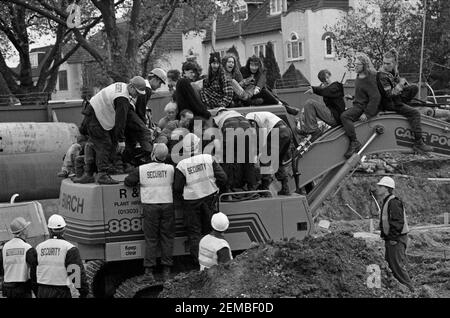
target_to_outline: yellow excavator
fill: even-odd
[[[283,163],[290,175],[290,189],[296,189],[290,196],[276,196],[280,186],[276,180],[271,186],[271,196],[253,200],[234,202],[222,202],[222,194],[218,199],[219,210],[226,214],[231,222],[225,236],[234,251],[241,251],[249,248],[252,242],[264,242],[289,238],[301,239],[312,233],[316,210],[326,198],[337,186],[359,163],[362,155],[392,151],[411,152],[414,139],[407,120],[401,116],[390,112],[381,114],[366,122],[357,122],[355,126],[358,138],[364,144],[360,150],[347,160],[343,157],[349,143],[341,126],[327,131],[319,138],[312,143],[294,133],[293,143],[295,148],[290,159]],[[59,213],[65,217],[67,223],[66,238],[77,245],[86,264],[87,271],[91,281],[92,293],[94,297],[133,297],[148,286],[140,285],[138,277],[143,274],[142,261],[145,248],[142,227],[142,210],[138,187],[130,188],[121,183],[117,185],[77,184],[66,178],[61,184],[60,190]],[[425,143],[433,147],[433,154],[450,158],[450,125],[446,122],[427,116],[422,116],[422,125]],[[176,211],[176,236],[174,244],[174,255],[181,258],[189,253],[186,244],[187,237],[185,232],[182,215]],[[295,133],[295,119],[286,113],[285,107],[280,105],[238,108],[236,110],[244,114],[255,111],[270,111],[284,120]],[[123,180],[124,176],[114,176]]]

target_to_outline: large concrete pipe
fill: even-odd
[[[19,194],[19,200],[32,200],[52,198],[57,198],[59,194],[60,180],[56,176],[62,165],[64,155],[71,144],[75,142],[79,133],[76,125],[67,123],[0,123],[0,202],[6,202],[15,193]]]

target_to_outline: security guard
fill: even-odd
[[[409,231],[406,215],[402,201],[393,194],[395,187],[395,181],[389,177],[383,177],[377,184],[377,188],[376,193],[379,198],[383,198],[383,202],[380,220],[381,238],[385,240],[385,258],[395,278],[401,283],[407,286],[413,292],[414,288],[405,267],[406,257],[406,250],[408,242],[408,238],[407,234]]]
[[[201,271],[212,266],[226,263],[232,259],[231,249],[229,243],[224,239],[223,233],[228,229],[229,221],[226,215],[222,212],[218,212],[212,216],[211,220],[212,232],[202,238],[199,244],[199,262]]]
[[[145,94],[146,82],[141,76],[134,76],[128,84],[121,82],[114,83],[104,88],[90,99],[89,103],[83,112],[86,117],[84,121],[90,140],[93,144],[96,155],[96,163],[98,171],[97,182],[100,184],[117,184],[119,182],[111,178],[108,173],[108,169],[113,168],[113,164],[117,157],[116,152],[122,153],[125,148],[125,129],[127,122],[127,117],[129,109],[136,99],[139,94]],[[84,172],[91,173],[91,177],[93,172]]]
[[[202,234],[209,233],[211,228],[210,221],[212,215],[215,210],[215,201],[218,190],[227,184],[227,176],[223,170],[210,154],[200,154],[200,139],[192,133],[188,133],[183,139],[183,151],[191,156],[180,161],[176,166],[174,180],[174,193],[176,197],[183,198],[183,212],[186,225],[189,242],[190,253],[195,263],[198,263],[198,245]]]
[[[144,261],[145,273],[142,280],[150,283],[154,282],[153,270],[156,265],[156,260],[158,245],[161,245],[161,262],[163,266],[163,276],[164,280],[168,280],[170,273],[170,269],[173,265],[173,245],[175,230],[175,214],[173,200],[173,193],[172,188],[174,176],[174,166],[164,163],[168,154],[168,149],[166,145],[162,143],[156,143],[152,153],[152,162],[142,165],[127,176],[124,181],[124,185],[132,187],[140,183],[140,197],[143,204],[144,223],[143,227],[146,245]]]
[[[72,298],[69,286],[73,283],[78,290],[81,298],[85,298],[87,296],[89,289],[86,278],[85,270],[77,247],[63,239],[66,224],[64,218],[57,214],[53,214],[48,221],[48,227],[50,235],[49,239],[41,243],[36,247],[37,255],[37,277],[38,289],[37,298]]]
[[[283,159],[287,156],[292,139],[292,133],[290,129],[282,119],[270,112],[263,111],[261,112],[252,112],[247,114],[246,117],[255,128],[260,129],[266,129],[267,134],[267,138],[265,142],[266,148],[266,154],[272,156],[278,152],[279,153],[278,170],[275,175],[282,185],[281,190],[277,193],[280,195],[290,195],[290,192],[288,184],[288,176],[283,166]],[[262,177],[260,189],[263,190],[268,190],[271,182],[271,176],[267,174],[263,174]],[[278,128],[278,140],[276,140],[274,144],[275,148],[271,150],[272,144],[272,133],[274,128]],[[273,161],[269,163],[261,163],[261,166],[273,165]]]
[[[0,275],[4,275],[3,291],[3,295],[8,298],[32,298],[31,290],[37,295],[36,282],[36,250],[29,244],[25,241],[28,236],[28,226],[31,224],[21,217],[17,217],[11,222],[10,226],[11,232],[15,237],[9,241],[3,246],[2,253],[0,253],[0,262],[2,265],[0,268]]]

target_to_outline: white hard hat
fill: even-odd
[[[223,213],[222,212],[218,212],[213,215],[211,221],[211,225],[214,230],[221,232],[223,232],[227,230],[229,225],[229,220],[227,216]]]
[[[198,152],[199,148],[200,140],[195,134],[191,133],[188,133],[183,139],[183,150],[187,152]]]
[[[390,177],[385,176],[376,184],[378,185],[388,187],[394,189],[395,189],[395,181]]]
[[[12,221],[10,225],[11,233],[13,234],[17,234],[21,232],[27,228],[31,223],[32,222],[28,222],[22,217],[17,217]]]
[[[66,227],[66,223],[64,219],[61,215],[55,214],[54,214],[49,218],[48,223],[48,228],[50,229],[57,230]]]
[[[159,68],[155,68],[150,72],[149,76],[155,76],[161,80],[165,85],[167,81],[167,74],[163,69]]]

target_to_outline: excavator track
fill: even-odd
[[[138,275],[126,280],[117,288],[113,298],[156,298],[163,289],[163,281],[155,281],[155,283],[149,285],[149,284],[144,282],[140,282],[140,279],[145,275]]]
[[[101,260],[95,260],[93,261],[87,261],[85,264],[85,268],[87,280],[89,287],[89,293],[87,297],[90,298],[95,298],[94,294],[94,290],[95,278],[98,273],[105,264],[105,261]]]

